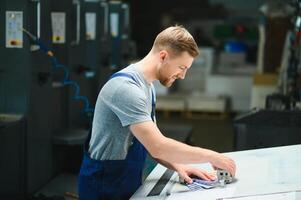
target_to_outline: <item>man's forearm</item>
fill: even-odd
[[[129,126],[131,130],[135,136],[146,148],[150,152],[151,156],[157,159],[165,161],[169,163],[176,163],[185,164],[205,162],[210,162],[213,156],[217,153],[210,150],[204,149],[197,147],[190,146],[172,139],[165,137],[160,131],[156,125],[152,122],[145,122]]]
[[[130,129],[136,138],[141,142],[151,155],[153,157],[157,159],[165,161],[169,163],[188,164],[195,163],[210,162],[213,166],[231,170],[234,175],[235,168],[235,164],[233,160],[216,152],[210,150],[197,147],[190,146],[172,139],[165,137],[160,131],[156,125],[152,122],[144,122],[132,125],[131,124]]]
[[[165,138],[160,145],[159,143],[158,146],[158,155],[154,157],[156,157],[156,159],[162,160],[169,163],[177,163],[186,164],[193,163],[206,162],[210,162],[211,157],[216,153],[210,150],[197,147],[190,146],[185,144],[169,138]]]

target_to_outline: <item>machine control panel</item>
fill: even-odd
[[[23,46],[23,12],[21,11],[6,11],[6,48],[22,48]]]
[[[96,13],[94,12],[89,12],[85,13],[86,30],[86,40],[95,40],[96,38]]]
[[[62,12],[52,12],[51,14],[52,32],[52,42],[55,44],[64,44],[66,39],[66,13]]]

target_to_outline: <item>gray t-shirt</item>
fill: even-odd
[[[152,99],[152,91],[153,85],[148,83],[145,79],[137,64],[133,64],[120,71],[131,74],[135,78],[136,82],[127,77],[115,77],[111,79],[104,85],[99,94],[96,103],[92,127],[92,133],[90,143],[89,152],[92,158],[98,160],[116,160],[125,159],[129,148],[132,143],[133,137],[132,133],[130,132],[129,125],[147,121],[151,121]]]

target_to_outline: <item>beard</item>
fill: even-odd
[[[159,81],[163,86],[167,87],[171,87],[173,83],[175,80],[176,79],[170,78],[166,78],[162,79],[159,79]]]
[[[159,70],[159,75],[158,79],[161,84],[166,87],[171,87],[173,83],[175,80],[175,78],[169,77],[168,77],[164,74],[166,74],[164,71],[164,69],[160,69],[162,70]]]

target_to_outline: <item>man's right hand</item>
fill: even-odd
[[[214,169],[223,169],[227,171],[234,177],[235,177],[236,169],[236,165],[234,160],[222,154],[212,151],[212,153],[209,158],[209,161],[212,165]]]

